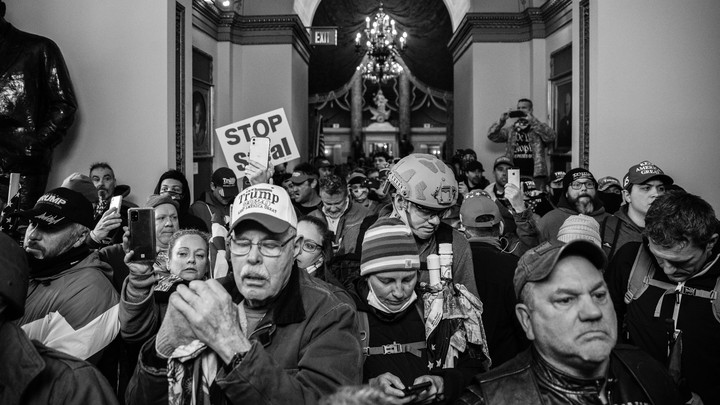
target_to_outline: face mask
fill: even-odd
[[[409,300],[400,308],[396,310],[392,310],[379,300],[374,291],[371,284],[368,282],[369,290],[367,300],[369,305],[383,312],[393,314],[402,312],[408,308],[412,303],[416,301],[417,295],[414,290]]]

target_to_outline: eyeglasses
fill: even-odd
[[[271,240],[264,240],[254,243],[247,239],[231,239],[230,250],[231,254],[241,256],[249,254],[253,245],[259,246],[258,247],[260,254],[266,257],[277,257],[281,255],[284,246],[289,242],[296,238],[293,236],[282,242]]]
[[[322,249],[322,246],[312,241],[308,240],[304,241],[302,246],[302,250],[309,253],[314,253]]]
[[[416,209],[420,217],[426,220],[430,220],[433,216],[437,216],[439,219],[443,219],[452,208],[448,208],[439,210],[430,209],[409,201]]]
[[[570,187],[575,190],[580,190],[583,186],[587,189],[593,189],[595,188],[595,184],[591,181],[587,182],[580,182],[576,181],[571,183],[570,182]]]

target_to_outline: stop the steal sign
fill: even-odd
[[[250,147],[250,141],[252,137],[266,137],[270,139],[270,164],[277,165],[301,157],[295,142],[283,108],[275,110],[240,121],[215,129],[216,134],[220,142],[221,148],[228,164],[236,173],[239,178],[243,176]]]

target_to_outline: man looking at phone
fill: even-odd
[[[556,134],[553,129],[533,116],[533,104],[531,100],[524,98],[518,101],[516,110],[511,109],[503,113],[498,121],[492,124],[488,132],[488,137],[491,141],[499,143],[506,143],[506,151],[505,155],[513,160],[515,166],[520,169],[521,175],[532,176],[540,189],[544,187],[548,173],[548,169],[546,160],[547,148],[556,138]],[[508,118],[514,118],[512,125],[505,127]]]
[[[477,376],[457,403],[469,405],[486,404],[616,404],[681,404],[678,392],[663,366],[638,349],[630,346],[617,345],[617,322],[609,292],[602,273],[607,261],[600,247],[588,240],[574,240],[566,244],[558,241],[543,244],[529,251],[520,259],[513,278],[515,295],[519,302],[515,307],[515,313],[528,339],[532,342],[531,347],[503,365],[485,374]]]
[[[24,241],[24,248],[27,254],[30,270],[30,278],[25,313],[18,323],[31,339],[37,340],[49,347],[93,363],[98,361],[103,350],[117,336],[120,326],[118,318],[118,295],[111,283],[112,268],[100,260],[97,252],[92,252],[84,241],[93,223],[93,206],[81,193],[61,187],[49,191],[41,197],[32,209],[15,214],[30,220]]]
[[[113,169],[107,162],[97,162],[90,165],[89,176],[93,184],[97,190],[98,197],[94,206],[94,217],[96,232],[91,232],[89,241],[92,247],[96,248],[110,244],[122,242],[122,227],[127,226],[127,210],[132,207],[136,207],[136,205],[126,200],[131,191],[130,185],[118,185]],[[122,201],[120,207],[111,207],[111,202],[114,196]],[[106,223],[111,223],[116,224],[116,219],[121,219],[120,225],[108,230]],[[110,211],[111,208],[115,208],[114,210]]]
[[[349,195],[348,188],[344,180],[340,177],[336,175],[330,175],[319,180],[320,196],[323,204],[321,208],[314,211],[308,214],[323,219],[327,222],[329,230],[334,234],[334,247],[336,250],[340,237],[345,234],[345,230],[362,222],[364,218],[370,214],[368,209],[361,204],[353,202]]]
[[[280,186],[260,184],[246,188],[236,197],[231,216],[229,248],[234,276],[219,280],[191,281],[188,286],[180,285],[170,298],[166,315],[157,337],[144,345],[141,351],[140,365],[128,389],[127,404],[168,403],[168,390],[167,358],[183,357],[184,364],[170,363],[185,370],[183,379],[171,387],[179,403],[186,399],[188,404],[193,392],[182,387],[195,387],[216,399],[212,403],[240,403],[315,404],[322,395],[328,395],[341,386],[359,384],[361,380],[361,352],[354,310],[350,305],[340,300],[325,284],[297,268],[295,260],[303,245],[303,237],[296,237],[297,219],[288,194]],[[200,342],[190,360],[176,349],[185,347],[195,339]],[[217,366],[210,369],[199,365],[214,361]]]

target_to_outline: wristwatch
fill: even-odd
[[[245,355],[245,353],[243,353],[235,352],[229,363],[224,366],[225,373],[228,374],[241,363]]]

